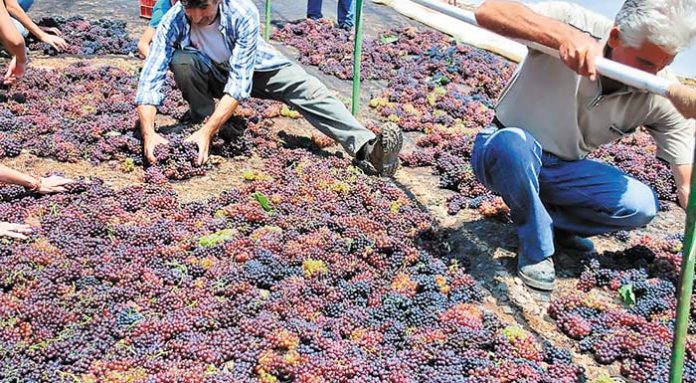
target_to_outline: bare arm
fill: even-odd
[[[688,202],[690,191],[690,185],[692,173],[692,164],[683,164],[681,165],[672,165],[671,167],[674,175],[679,201],[680,206],[686,210]]]
[[[65,190],[63,186],[73,182],[73,180],[56,175],[47,177],[36,178],[18,171],[12,169],[3,165],[0,165],[0,183],[6,183],[19,185],[39,194],[46,194],[64,192]]]
[[[199,150],[198,164],[202,164],[208,161],[209,146],[213,136],[219,131],[220,127],[228,121],[233,115],[238,105],[238,101],[226,93],[220,100],[213,113],[202,128],[190,136],[188,140],[196,143]]]
[[[603,54],[603,47],[594,39],[588,35],[560,21],[538,14],[525,5],[517,2],[501,0],[487,0],[476,9],[475,14],[476,20],[482,27],[504,36],[515,39],[520,39],[535,42],[559,51],[562,61],[569,67],[581,75],[590,77],[593,81],[597,76],[594,58]]]
[[[40,183],[38,179],[0,164],[0,183],[20,185],[30,190],[37,190]]]
[[[150,49],[150,45],[154,36],[156,29],[148,26],[141,36],[138,43],[138,50],[142,57],[146,58],[148,54]]]
[[[156,107],[152,105],[140,105],[136,108],[138,112],[144,146],[145,157],[149,163],[153,164],[157,161],[154,155],[154,148],[159,144],[166,144],[168,141],[158,134],[156,133],[155,126],[155,119],[157,111]]]
[[[51,35],[42,30],[39,26],[35,24],[18,3],[17,0],[5,0],[8,12],[27,29],[30,33],[41,41],[51,45],[57,50],[60,51],[66,50],[68,46],[64,39],[60,38],[61,37]]]

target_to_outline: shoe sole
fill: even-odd
[[[547,291],[553,291],[556,282],[541,282],[528,277],[522,273],[518,270],[517,274],[527,286],[538,290]]]
[[[383,168],[380,174],[387,177],[393,177],[399,166],[399,156],[403,143],[403,134],[400,128],[396,124],[388,123],[382,127],[381,135],[385,158],[384,157]]]

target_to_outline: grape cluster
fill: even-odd
[[[40,27],[57,28],[62,32],[64,38],[68,44],[68,49],[63,53],[88,56],[109,54],[118,55],[131,55],[137,53],[137,41],[130,38],[126,28],[126,22],[117,20],[101,19],[93,21],[86,20],[81,16],[72,16],[67,18],[57,17],[43,17],[37,23]],[[48,55],[54,56],[60,53],[49,44],[33,39],[27,44],[30,50],[40,51]]]
[[[24,150],[40,157],[50,157],[62,162],[73,162],[88,160],[94,163],[113,161],[135,165],[143,165],[142,141],[139,134],[138,121],[134,100],[137,87],[137,76],[111,66],[92,66],[84,61],[69,65],[61,71],[37,69],[30,71],[21,82],[14,85],[7,102],[0,104],[0,158],[17,156]],[[211,143],[211,153],[225,157],[249,156],[253,145],[264,145],[268,133],[263,125],[264,120],[280,116],[279,102],[252,99],[244,102],[240,107],[236,116],[225,125]],[[175,118],[180,118],[189,107],[176,88],[172,77],[168,76],[162,91],[165,95],[165,101],[159,112]],[[203,168],[181,171],[164,171],[165,178],[182,179],[202,174]],[[178,134],[161,129],[161,133],[168,137]],[[193,132],[194,126],[187,126],[182,129],[188,133]]]
[[[353,79],[353,53],[354,45],[352,33],[335,26],[332,21],[326,19],[316,20],[307,19],[296,23],[289,23],[274,33],[272,38],[296,49],[299,54],[299,60],[301,64],[315,66],[323,72],[341,79]],[[377,39],[366,39],[363,43],[362,51],[363,57],[361,64],[361,79],[382,80],[387,79],[408,60],[421,55],[438,45],[445,46],[449,44],[451,39],[440,32],[420,30],[413,27],[383,32]]]
[[[554,300],[547,310],[561,331],[571,338],[579,340],[579,351],[593,354],[596,361],[603,364],[621,362],[621,371],[624,376],[639,382],[666,382],[667,378],[676,307],[676,286],[678,282],[681,258],[682,237],[669,237],[659,240],[647,236],[629,240],[630,247],[623,251],[607,252],[589,258],[577,284],[580,293],[563,296]],[[688,353],[687,365],[684,382],[696,382],[695,353]],[[691,312],[689,334],[696,334],[696,312]],[[689,340],[692,350],[696,343]]]
[[[527,331],[504,326],[496,316],[482,309],[483,292],[461,266],[444,263],[434,249],[432,218],[389,180],[366,176],[345,158],[316,156],[303,149],[270,148],[263,167],[239,175],[239,186],[203,201],[180,203],[170,184],[145,183],[114,190],[98,180],[81,180],[65,194],[38,197],[1,186],[0,220],[29,223],[35,228],[30,240],[0,243],[0,321],[0,336],[5,351],[0,377],[8,381],[56,382],[70,375],[82,381],[184,382],[234,382],[323,381],[342,382],[428,381],[432,382],[583,381],[584,373],[562,350],[549,350]],[[196,150],[177,139],[155,150],[161,161],[190,160]]]
[[[198,154],[198,149],[195,143],[185,141],[179,137],[174,137],[166,144],[160,144],[154,147],[154,154],[156,162],[157,171],[161,172],[166,179],[181,180],[191,178],[195,176],[201,176],[205,174],[205,169],[201,166],[197,164]]]

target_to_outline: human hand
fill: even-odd
[[[69,47],[66,41],[62,38],[58,36],[46,33],[41,36],[41,41],[50,45],[59,52],[66,51]]]
[[[197,144],[198,148],[198,157],[196,163],[199,165],[203,165],[208,161],[209,153],[209,148],[211,140],[211,136],[204,127],[191,135],[185,141],[193,142]]]
[[[64,192],[65,190],[64,185],[74,182],[73,180],[59,176],[54,175],[49,177],[42,177],[39,182],[38,189],[35,191],[39,194],[48,194]]]
[[[26,62],[22,62],[18,60],[16,56],[11,60],[6,73],[4,76],[3,81],[4,84],[12,84],[14,83],[25,74],[26,68]]]
[[[147,44],[138,44],[138,49],[139,57],[142,59],[146,59],[149,53],[150,48],[150,44],[149,43]]]
[[[594,82],[597,78],[597,73],[595,60],[597,56],[603,57],[603,47],[599,42],[587,34],[578,31],[573,33],[571,37],[562,42],[559,48],[560,59],[570,68],[580,75],[588,77]]]
[[[156,133],[152,133],[151,135],[144,137],[144,151],[146,159],[150,164],[156,164],[157,160],[154,154],[154,150],[157,145],[162,144],[166,145],[169,141],[160,135]]]
[[[25,239],[27,238],[25,234],[31,233],[31,229],[28,225],[20,224],[15,224],[7,222],[0,222],[0,237],[4,237],[2,236],[18,239]]]

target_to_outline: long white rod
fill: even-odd
[[[667,96],[667,89],[675,83],[651,74],[610,60],[603,57],[597,57],[596,62],[597,70],[600,74],[636,88],[646,90],[663,96]],[[473,12],[468,11],[444,3],[438,0],[410,0],[415,3],[432,9],[472,25],[479,26],[476,20]],[[531,48],[552,56],[558,58],[559,54],[557,50],[536,43],[522,40],[514,40]]]

